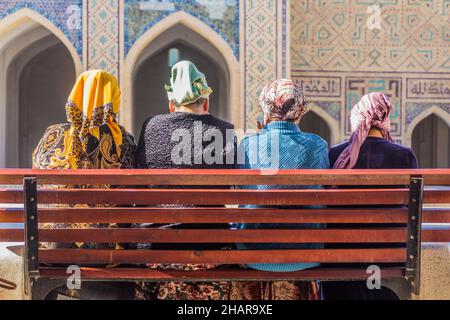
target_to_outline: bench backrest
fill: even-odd
[[[352,268],[352,264],[382,265],[387,263],[396,264],[397,268],[385,269],[386,275],[407,277],[414,291],[419,292],[420,242],[450,241],[448,228],[421,231],[423,222],[436,223],[450,222],[450,209],[432,208],[422,211],[423,203],[439,205],[450,203],[450,191],[444,188],[424,189],[424,184],[436,186],[450,185],[450,170],[281,170],[277,172],[267,172],[244,170],[154,170],[19,171],[0,171],[0,183],[15,184],[24,179],[23,189],[0,190],[0,203],[24,203],[24,211],[0,209],[0,222],[25,222],[25,230],[0,230],[0,241],[23,239],[25,231],[27,273],[33,276],[44,275],[43,264],[81,265],[171,263],[245,264],[254,263],[281,263],[310,262],[342,264],[341,273],[333,269],[310,271],[309,278],[367,277],[365,271]],[[79,242],[112,243],[272,243],[316,243],[341,245],[319,249],[267,250],[133,250],[39,249],[40,242],[74,243]],[[39,223],[193,223],[197,224],[218,223],[319,223],[328,225],[327,229],[295,230],[289,229],[227,230],[203,229],[133,229],[127,228],[105,229],[39,229]],[[259,185],[302,186],[306,185],[347,186],[343,188],[271,190],[233,189],[228,186]],[[94,185],[115,185],[110,189],[57,189],[47,187],[58,185]],[[235,205],[256,205],[264,207],[238,209]],[[68,204],[89,204],[91,207],[69,207]],[[167,204],[186,207],[161,208]],[[333,228],[334,224],[345,224],[345,228]],[[222,274],[220,278],[233,278],[232,274]],[[218,278],[207,272],[203,277]],[[189,185],[191,189],[173,189]],[[290,277],[275,273],[273,277]],[[152,185],[151,189],[142,187]]]

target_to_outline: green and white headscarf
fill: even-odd
[[[213,91],[208,85],[204,74],[200,72],[192,62],[188,61],[180,61],[172,67],[170,85],[165,86],[168,96],[169,101],[174,101],[181,106],[192,104],[202,98],[207,99]]]

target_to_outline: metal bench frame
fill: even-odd
[[[25,288],[27,293],[31,294],[32,298],[38,300],[43,299],[54,289],[62,286],[66,283],[66,279],[48,277],[40,274],[39,253],[38,209],[37,177],[25,177],[23,185],[24,194],[25,230],[25,253],[24,257],[25,279]],[[407,259],[404,278],[383,279],[383,286],[389,287],[396,292],[401,299],[410,299],[411,293],[420,294],[420,267],[421,245],[422,206],[423,202],[423,180],[421,176],[414,176],[410,178],[407,238]],[[85,281],[100,281],[105,279],[86,279]],[[273,280],[277,280],[277,274],[273,273]],[[147,281],[149,279],[136,279],[134,280]],[[343,278],[339,280],[353,280]],[[112,281],[121,279],[109,279]],[[316,279],[319,280],[328,280],[326,279]]]

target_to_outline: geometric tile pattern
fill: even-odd
[[[0,0],[0,20],[9,15],[23,8],[28,8],[40,14],[51,22],[66,35],[69,40],[74,46],[82,60],[83,42],[82,38],[83,34],[82,27],[79,27],[81,21],[77,21],[78,26],[74,27],[75,25],[71,19],[73,16],[73,9],[75,5],[81,14],[82,8],[82,0],[54,0],[50,1],[46,0],[29,0],[25,1],[13,0]],[[79,13],[77,18],[80,18]]]
[[[303,84],[307,98],[316,104],[338,98],[344,107],[343,117],[339,122],[345,136],[349,134],[348,112],[362,94],[374,91],[383,91],[390,95],[394,105],[391,121],[393,134],[398,141],[402,140],[409,124],[422,112],[434,105],[450,112],[450,0],[291,0],[291,25],[290,29],[291,49],[291,77]],[[371,16],[367,10],[370,5],[379,5],[381,9],[381,29],[368,28],[367,23]]]
[[[450,103],[421,103],[409,102],[411,103],[407,103],[407,106],[406,111],[407,109],[406,118],[406,123],[409,124],[420,114],[428,109],[436,106],[443,110],[447,112],[450,117]]]
[[[87,34],[88,40],[87,56],[88,62],[87,64],[89,69],[102,69],[112,73],[119,78],[120,69],[120,45],[119,36],[120,10],[119,6],[120,0],[110,0],[106,1],[94,0],[88,0]]]
[[[120,52],[127,52],[139,37],[159,21],[174,12],[184,11],[203,21],[228,43],[237,58],[243,57],[244,93],[247,129],[254,129],[256,120],[261,119],[258,97],[262,87],[269,81],[290,73],[292,78],[302,85],[311,104],[322,109],[338,122],[344,135],[348,134],[348,110],[362,94],[373,91],[383,91],[390,95],[394,105],[391,121],[396,141],[401,141],[409,125],[422,112],[436,105],[450,114],[450,0],[227,0],[55,0],[51,1],[43,0],[0,0],[0,19],[23,8],[28,8],[42,15],[60,29],[72,43],[81,57],[83,52],[83,30],[86,30],[86,67],[106,69],[120,78]],[[366,24],[368,18],[367,7],[374,4],[381,5],[381,30],[371,30]],[[81,10],[83,2],[86,6],[83,28],[73,28],[69,22],[75,6]],[[290,52],[290,65],[287,65],[287,52]],[[121,22],[121,10],[125,18]],[[123,29],[124,41],[120,38]],[[291,46],[286,47],[289,38]],[[285,15],[290,9],[290,17]],[[286,30],[289,21],[290,30]],[[240,39],[241,31],[244,38]]]
[[[125,56],[135,42],[149,29],[157,23],[174,12],[181,11],[187,12],[202,21],[210,27],[224,39],[231,47],[237,58],[239,58],[239,0],[168,0],[162,1],[152,0],[148,1],[134,0],[125,0],[125,19],[124,23],[125,43]]]
[[[287,58],[288,58],[287,54],[288,50],[287,45],[287,38],[290,34],[287,26],[289,17],[287,15],[288,5],[288,1],[286,0],[282,0],[281,17],[282,22],[281,33],[282,53],[281,51],[282,59],[282,66],[281,77],[283,78],[287,78],[288,70],[290,66],[288,68],[287,62]],[[277,18],[280,19],[280,17]]]
[[[278,1],[268,0],[249,0],[244,1],[245,37],[245,94],[246,116],[246,129],[255,129],[257,120],[262,120],[262,115],[258,102],[261,89],[271,80],[276,79],[278,73],[277,69],[278,55],[277,57],[278,41],[277,26],[278,20],[277,13]]]
[[[419,71],[450,72],[450,0],[380,0],[376,1],[360,0],[344,0],[316,1],[292,0],[291,13],[291,28],[292,46],[291,50],[292,68],[305,70],[378,71],[394,71],[398,72]],[[367,8],[373,4],[379,4],[381,8],[381,29],[368,28],[367,23],[372,15],[367,13]]]
[[[334,119],[339,123],[341,116],[341,110],[342,106],[340,102],[338,101],[317,101],[313,103],[313,104],[317,106],[326,112]]]

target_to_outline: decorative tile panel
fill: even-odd
[[[120,71],[120,10],[120,0],[88,0],[87,19],[87,63],[88,69],[103,69],[113,74],[118,78]]]
[[[274,0],[249,0],[245,2],[244,12],[245,26],[245,94],[246,116],[246,127],[249,129],[255,129],[257,120],[262,120],[262,113],[260,109],[258,100],[261,90],[270,80],[275,80],[278,76],[278,46],[282,45],[278,36],[278,8],[279,2]]]
[[[0,0],[0,20],[7,16],[24,8],[27,8],[40,14],[51,22],[66,35],[69,40],[74,46],[81,58],[83,49],[81,18],[82,6],[82,0],[54,0],[50,1],[46,0],[29,0],[25,1],[13,0]]]
[[[394,111],[391,117],[393,135],[400,141],[415,117],[432,106],[447,110],[450,106],[450,0],[330,0],[326,1],[300,0],[291,0],[291,25],[290,29],[291,43],[291,74],[294,79],[307,85],[306,95],[314,102],[320,102],[332,97],[337,98],[339,93],[341,102],[344,107],[340,124],[344,135],[350,134],[348,115],[350,110],[362,94],[374,91],[382,91],[391,96],[394,104]],[[374,12],[367,9],[372,5],[380,6],[380,29],[374,28],[368,24],[374,16]]]
[[[181,11],[187,12],[205,23],[221,36],[230,46],[237,57],[239,57],[239,0],[166,0],[162,1],[154,0],[125,0],[125,19],[124,23],[125,39],[125,56],[135,42],[148,30],[157,23],[174,12]]]

